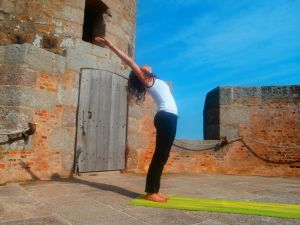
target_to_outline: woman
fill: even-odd
[[[102,37],[95,37],[96,41],[105,45],[111,50],[132,69],[128,82],[128,92],[135,97],[137,101],[144,101],[146,92],[148,92],[153,98],[157,106],[157,112],[154,119],[154,124],[156,128],[156,146],[155,150],[147,175],[145,192],[147,193],[145,197],[148,200],[159,202],[167,202],[167,197],[159,192],[161,175],[168,158],[175,137],[177,124],[177,107],[168,85],[164,82],[156,77],[152,72],[152,68],[150,66],[146,65],[140,67],[135,63],[133,59],[117,48],[108,40]]]

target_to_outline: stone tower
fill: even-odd
[[[127,67],[109,50],[95,44],[93,40],[96,35],[102,35],[108,38],[118,47],[132,56],[134,51],[135,39],[136,0],[131,0],[5,0],[0,2],[0,75],[0,133],[6,132],[27,127],[27,122],[37,122],[36,133],[27,142],[22,139],[13,143],[7,142],[6,136],[0,135],[0,183],[11,181],[33,179],[47,179],[55,174],[61,177],[67,177],[72,173],[74,164],[74,150],[76,127],[76,113],[78,101],[80,69],[84,68],[101,69],[106,70],[127,76],[129,71]]]

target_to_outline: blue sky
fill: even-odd
[[[139,65],[147,64],[152,66],[154,71],[161,79],[174,82],[174,94],[179,110],[177,138],[203,139],[203,109],[205,97],[207,92],[218,86],[248,86],[300,84],[300,0],[188,0],[138,0],[136,46],[135,58]]]

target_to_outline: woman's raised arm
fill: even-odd
[[[141,82],[146,86],[150,86],[152,82],[151,80],[149,81],[146,76],[142,70],[135,62],[132,58],[127,55],[122,51],[113,45],[111,41],[108,40],[103,37],[98,36],[94,39],[98,42],[103,44],[109,48],[110,49],[133,70]]]

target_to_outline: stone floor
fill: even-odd
[[[96,225],[100,224],[115,225],[130,225],[159,224],[170,225],[174,224],[183,225],[235,225],[239,224],[264,225],[300,225],[300,220],[286,219],[245,215],[205,212],[185,211],[170,209],[149,208],[138,206],[128,206],[129,201],[143,192],[145,180],[144,175],[130,174],[124,174],[117,172],[102,172],[104,173],[87,174],[76,176],[72,179],[58,179],[51,181],[43,181],[20,183],[12,183],[0,187],[0,225],[65,225],[69,224],[76,225]],[[163,174],[161,191],[166,194],[171,194],[193,196],[208,198],[221,198],[239,200],[248,200],[279,203],[300,204],[300,178],[291,178],[221,175],[210,175],[196,174],[192,175],[176,174]]]

